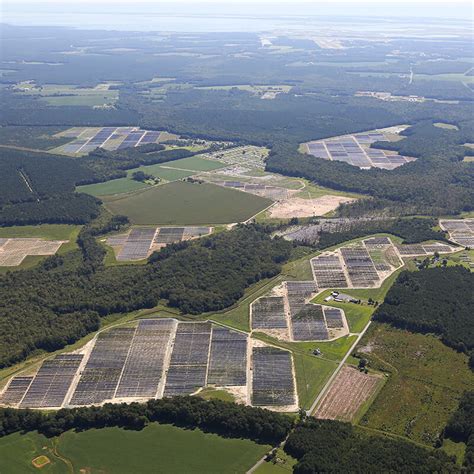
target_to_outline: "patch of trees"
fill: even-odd
[[[100,317],[114,313],[123,313],[143,308],[152,308],[162,299],[168,300],[168,304],[190,314],[221,310],[233,304],[243,296],[245,288],[261,279],[277,275],[290,253],[293,245],[282,239],[274,239],[257,227],[244,226],[183,245],[172,246],[161,255],[152,256],[147,266],[103,266],[105,251],[94,237],[101,232],[101,226],[110,229],[109,224],[105,223],[98,227],[88,225],[83,228],[78,239],[80,250],[68,253],[60,258],[52,257],[33,269],[12,272],[0,277],[0,368],[15,363],[39,349],[49,351],[56,350],[98,328]]]
[[[284,447],[285,451],[298,460],[293,472],[297,474],[305,474],[351,472],[377,473],[384,472],[402,472],[419,473],[446,472],[459,472],[453,460],[441,450],[429,450],[405,441],[377,435],[368,435],[349,424],[330,420],[319,420],[311,418],[298,426],[290,435]]]
[[[86,169],[74,160],[45,153],[37,153],[4,148],[0,150],[0,226],[17,225],[26,225],[44,223],[58,223],[85,224],[98,216],[100,201],[91,196],[74,192],[76,181],[90,179],[93,175],[91,171]]]
[[[160,181],[160,178],[153,176],[155,175],[148,174],[142,171],[137,171],[132,173],[132,179],[136,181],[141,182],[151,181],[157,183]]]
[[[464,442],[466,445],[466,450],[464,460],[464,465],[470,473],[474,468],[474,391],[470,391],[464,393],[460,401],[459,406],[455,413],[453,414],[444,430],[443,435],[445,438],[449,438],[457,442]]]
[[[431,218],[413,218],[405,219],[400,218],[398,219],[353,221],[349,224],[350,228],[348,230],[335,232],[321,231],[318,243],[318,248],[326,248],[350,240],[372,234],[381,233],[387,233],[395,235],[402,238],[404,243],[408,244],[421,242],[429,240],[435,240],[446,241],[445,232],[432,230],[437,223],[435,219]]]
[[[383,304],[374,312],[374,320],[389,323],[396,327],[422,333],[434,333],[440,336],[443,343],[459,351],[467,353],[474,350],[474,273],[461,266],[441,268],[430,268],[415,272],[404,271],[400,274],[388,293]]]
[[[231,438],[247,438],[260,443],[277,444],[285,438],[292,426],[291,418],[285,415],[267,410],[219,400],[206,401],[198,397],[183,396],[149,401],[144,404],[133,403],[129,404],[106,404],[101,407],[89,407],[70,409],[64,409],[51,413],[45,413],[26,410],[0,409],[0,437],[19,431],[37,431],[47,436],[57,436],[71,429],[81,431],[94,428],[117,427],[139,430],[151,422],[165,423],[187,428],[196,428]]]

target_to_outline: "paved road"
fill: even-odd
[[[370,320],[364,329],[358,336],[356,340],[339,364],[335,371],[331,376],[328,381],[320,392],[318,396],[313,403],[309,410],[306,411],[306,414],[309,416],[313,413],[317,405],[322,398],[325,394],[334,380],[338,373],[342,368],[347,359],[352,353],[353,350],[362,338],[372,322]]]

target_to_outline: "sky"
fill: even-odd
[[[252,25],[248,25],[250,30],[256,31],[261,27],[266,30],[290,25],[296,21],[322,21],[328,17],[340,18],[346,22],[361,17],[378,17],[387,20],[402,18],[416,18],[420,24],[426,18],[435,18],[442,22],[447,19],[454,19],[466,22],[473,19],[473,2],[461,0],[448,1],[436,0],[335,0],[330,1],[314,0],[298,0],[291,2],[287,0],[196,0],[136,0],[0,0],[0,22],[21,25],[72,26],[82,28],[129,29],[144,29],[148,23],[151,29],[194,31],[201,29],[231,31],[233,27],[231,19],[235,20],[235,31],[245,31],[246,25],[242,19],[247,18],[252,19]],[[199,19],[204,19],[204,24],[199,24]]]

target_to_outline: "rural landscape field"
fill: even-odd
[[[128,3],[121,0],[32,2],[7,0],[2,6],[0,75],[0,474],[39,472],[72,474],[187,473],[311,474],[322,473],[466,473],[474,471],[474,43],[471,2],[325,2],[243,1],[238,4],[193,1]]]

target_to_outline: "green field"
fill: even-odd
[[[98,183],[80,186],[76,188],[77,192],[81,192],[93,195],[94,196],[100,196],[113,195],[118,194],[125,193],[148,187],[148,185],[144,183],[140,182],[127,178],[120,178],[100,183]]]
[[[169,425],[161,425],[153,423],[141,431],[124,430],[117,428],[108,428],[77,433],[71,431],[64,434],[58,439],[50,440],[35,433],[29,433],[25,435],[14,434],[0,439],[0,472],[12,474],[28,472],[39,472],[31,464],[32,459],[42,454],[47,455],[51,463],[42,468],[40,472],[53,473],[63,473],[72,472],[65,463],[70,463],[74,472],[126,474],[137,472],[141,474],[162,472],[169,473],[244,473],[271,448],[266,445],[259,445],[249,440],[237,439],[226,439],[214,434],[204,433],[199,430],[185,430]],[[55,443],[58,457],[50,451]]]
[[[468,357],[446,346],[438,339],[432,336],[412,333],[396,329],[384,324],[374,322],[357,348],[369,361],[370,367],[389,373],[390,377],[361,421],[362,425],[398,435],[405,436],[415,441],[432,445],[438,437],[452,413],[456,410],[461,394],[474,386],[474,374],[468,369]]]
[[[191,157],[185,158],[166,163],[162,166],[167,166],[175,168],[197,171],[210,171],[228,166],[227,164],[212,160],[204,159],[197,156],[193,156]]]
[[[209,184],[193,184],[185,182],[174,182],[125,196],[104,199],[105,206],[115,214],[127,215],[133,224],[143,225],[148,224],[175,225],[220,224],[244,221],[272,203],[270,200],[246,193]]]

